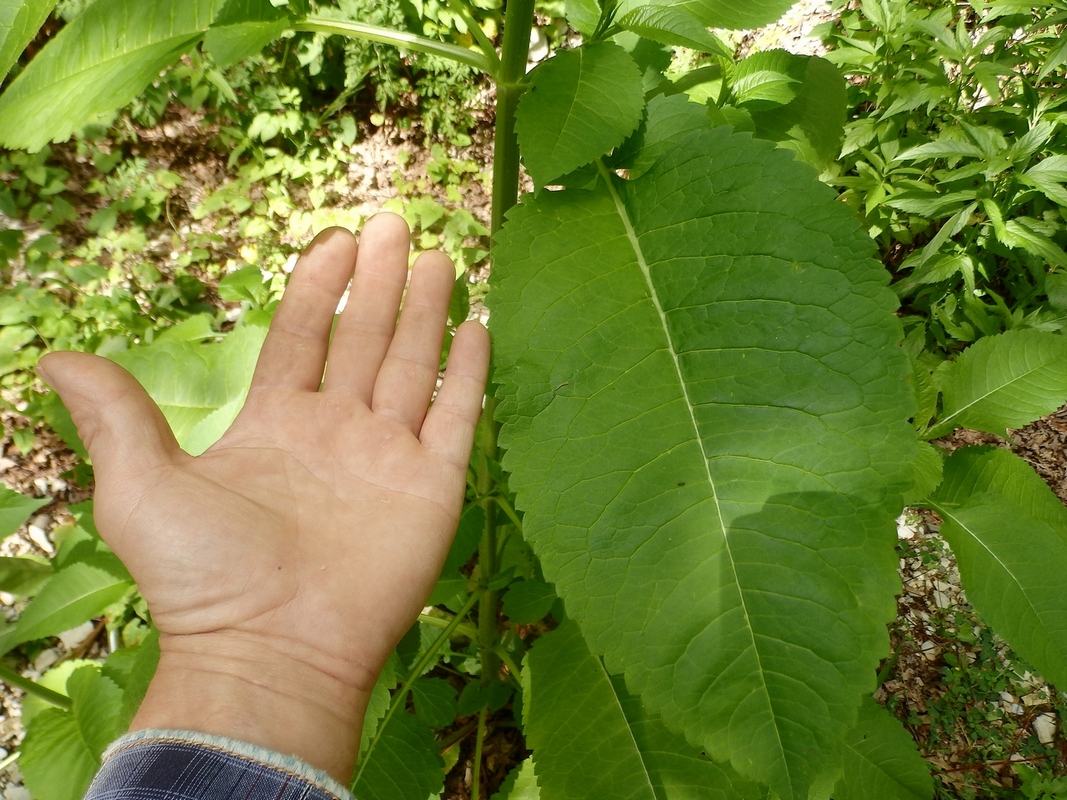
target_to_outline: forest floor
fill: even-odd
[[[1018,796],[1015,764],[1054,762],[1056,774],[1067,773],[1067,739],[1063,732],[1065,701],[1028,670],[978,619],[961,589],[954,558],[939,535],[937,517],[906,510],[898,522],[898,550],[902,591],[898,601],[900,615],[890,632],[893,655],[884,663],[878,696],[909,728],[939,780],[939,797],[985,798]],[[51,554],[53,530],[71,520],[68,507],[90,496],[67,477],[76,458],[51,432],[38,427],[32,447],[23,454],[13,441],[13,430],[26,424],[15,412],[4,412],[0,460],[0,481],[19,492],[52,500],[25,527],[0,545],[0,555]],[[419,136],[386,123],[382,127],[363,126],[352,149],[345,190],[333,202],[362,220],[398,195],[394,178],[414,181],[425,173],[427,158]],[[144,150],[157,165],[182,173],[185,207],[193,207],[198,195],[216,189],[226,175],[223,157],[206,147],[196,120],[178,115],[149,134]],[[1030,462],[1056,493],[1067,503],[1067,408],[1010,435],[1010,440],[964,431],[940,443],[947,448],[979,442],[1009,448]],[[743,52],[779,47],[802,53],[818,53],[821,45],[808,34],[829,16],[826,2],[805,2],[795,7],[779,25],[735,36],[734,44]],[[106,656],[108,645],[102,626],[89,624],[63,635],[54,645],[30,654],[21,667],[24,675],[34,678],[61,659]],[[0,685],[0,764],[17,749],[22,737],[19,691]],[[473,179],[460,187],[464,207],[488,226],[488,196],[483,183]],[[0,770],[0,792],[4,800],[31,800],[14,762]],[[486,125],[474,135],[474,145],[451,153],[452,157],[489,164],[491,129]],[[501,774],[523,754],[513,737],[501,737],[492,770]],[[14,597],[0,593],[0,614],[15,619],[21,607]],[[466,798],[464,775],[450,777],[448,800]],[[241,245],[235,229],[223,229],[220,250],[238,251]],[[212,223],[177,219],[187,230]],[[471,277],[485,279],[485,267]],[[405,166],[397,166],[403,150]],[[159,234],[169,240],[170,228]]]

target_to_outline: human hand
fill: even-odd
[[[266,338],[245,406],[222,440],[196,459],[180,450],[161,412],[133,377],[112,362],[89,354],[53,353],[42,358],[39,370],[67,404],[93,461],[96,478],[95,519],[102,536],[133,574],[160,631],[160,667],[132,727],[194,730],[237,738],[300,757],[346,783],[353,769],[368,695],[390,652],[417,616],[436,581],[457,524],[475,425],[480,413],[489,353],[488,335],[480,323],[465,323],[455,336],[444,381],[432,406],[441,344],[454,277],[453,264],[441,253],[425,253],[417,260],[397,323],[407,272],[410,234],[400,217],[381,214],[368,221],[359,240],[339,228],[321,233],[299,260]],[[350,298],[330,340],[335,309],[351,278]]]

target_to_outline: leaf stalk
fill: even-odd
[[[12,686],[18,687],[27,693],[35,696],[63,710],[70,710],[72,706],[72,700],[67,696],[47,688],[32,680],[21,675],[13,670],[0,665],[0,680]]]

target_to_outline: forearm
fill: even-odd
[[[311,666],[305,658],[266,647],[260,641],[233,635],[200,634],[194,637],[172,636],[161,638],[161,662],[143,703],[131,726],[131,731],[157,729],[193,731],[247,742],[276,752],[297,757],[347,785],[354,768],[369,691],[332,676],[329,671]]]

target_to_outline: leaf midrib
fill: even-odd
[[[760,685],[772,717],[772,723],[782,758],[785,763],[786,751],[771,700],[763,677],[765,673],[754,633],[746,600],[737,571],[716,485],[709,466],[709,460],[696,418],[694,406],[690,397],[664,311],[651,278],[650,270],[641,245],[624,204],[613,182],[614,177],[601,160],[597,160],[597,165],[622,223],[660,321],[696,440],[700,448],[704,469],[723,537],[724,545],[737,590],[760,677]],[[790,771],[787,763],[785,769]]]
[[[1036,372],[1046,368],[1051,364],[1063,358],[1057,355],[1050,358],[1049,359],[1004,383],[997,386],[981,395],[952,413],[937,423],[936,428],[940,428],[949,423],[953,419],[990,396],[1011,386]]]

